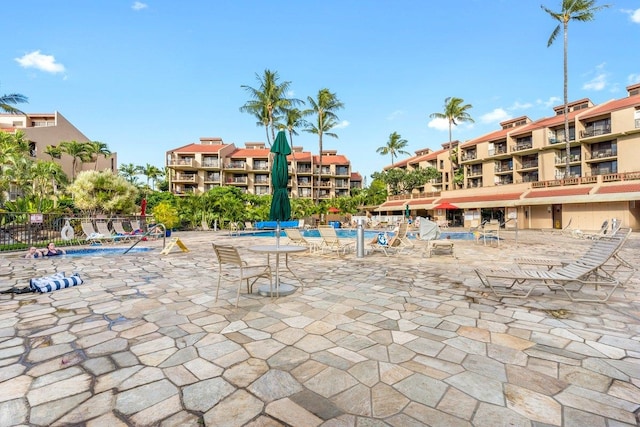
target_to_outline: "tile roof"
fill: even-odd
[[[221,144],[211,145],[192,143],[176,149],[169,151],[175,153],[206,153],[217,154],[222,149],[232,144]]]
[[[268,148],[261,149],[241,148],[236,150],[228,157],[233,158],[268,158],[270,152]]]
[[[628,97],[624,98],[610,101],[600,104],[589,109],[579,116],[581,120],[588,118],[594,117],[602,114],[609,113],[613,111],[634,106],[640,106],[640,95],[635,95]]]
[[[424,205],[432,204],[436,199],[437,198],[431,198],[427,199],[410,199],[408,202],[409,206]]]
[[[594,187],[591,186],[587,187],[581,187],[561,188],[547,189],[537,190],[533,190],[524,197],[526,198],[554,197],[563,196],[570,196],[585,195],[589,194]]]
[[[448,202],[453,204],[462,203],[488,201],[515,200],[518,200],[521,196],[523,194],[519,192],[517,193],[509,193],[489,194],[472,196],[460,197],[451,197],[441,198],[438,203]]]
[[[636,192],[640,192],[640,183],[636,182],[637,183],[628,183],[616,185],[604,186],[600,187],[596,192],[596,194],[606,194],[617,193]]]

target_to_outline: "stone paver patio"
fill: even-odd
[[[46,294],[0,294],[0,426],[202,426],[511,426],[616,427],[640,425],[640,274],[635,274],[624,288],[619,288],[608,303],[572,303],[561,293],[543,290],[526,299],[497,299],[482,286],[473,269],[484,266],[511,266],[513,258],[524,255],[568,258],[579,255],[590,242],[520,230],[517,243],[509,232],[499,248],[464,241],[456,242],[456,259],[446,256],[422,257],[419,249],[391,257],[378,253],[358,259],[353,253],[343,258],[306,253],[292,258],[292,268],[305,281],[305,289],[275,300],[242,290],[239,308],[235,309],[236,283],[224,282],[218,302],[214,302],[217,268],[209,242],[229,242],[241,246],[241,254],[249,261],[264,261],[264,257],[245,249],[254,244],[272,243],[274,239],[254,236],[232,237],[216,232],[175,233],[191,251],[160,255],[162,240],[143,243],[154,251],[114,256],[74,257],[28,260],[12,255],[0,257],[0,289],[28,286],[28,279],[58,272],[78,272],[86,282],[79,286]],[[640,237],[634,232],[622,251],[622,257],[640,266]],[[286,273],[283,280],[296,284]]]

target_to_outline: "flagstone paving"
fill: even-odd
[[[572,257],[583,252],[590,242],[529,231],[506,233],[500,248],[456,240],[455,256],[423,257],[421,247],[390,257],[378,252],[359,259],[354,253],[343,257],[306,253],[291,257],[291,266],[306,286],[289,296],[272,299],[242,290],[238,309],[234,308],[237,285],[226,280],[215,303],[216,267],[210,241],[238,244],[245,260],[265,262],[265,257],[247,250],[250,245],[272,243],[273,238],[249,236],[233,237],[213,231],[175,233],[191,251],[160,255],[162,240],[144,243],[153,251],[116,256],[74,257],[28,260],[12,255],[0,256],[0,289],[28,286],[28,279],[60,272],[78,272],[85,281],[83,285],[46,294],[0,294],[0,426],[324,426],[509,426],[616,427],[640,425],[640,273],[618,290],[607,304],[569,302],[562,293],[542,289],[527,299],[496,298],[481,285],[473,268],[491,266],[511,266],[516,256]],[[633,234],[620,254],[634,265],[640,265],[640,235]],[[286,271],[282,280],[299,285]]]

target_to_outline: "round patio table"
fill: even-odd
[[[299,281],[302,287],[304,287],[303,283],[300,279],[291,269],[288,264],[289,254],[305,252],[307,248],[303,246],[289,245],[256,245],[248,248],[248,250],[258,253],[267,253],[267,263],[270,263],[270,255],[275,254],[276,263],[275,266],[275,288],[272,293],[278,296],[284,296],[289,295],[295,292],[296,288],[295,286],[288,284],[280,283],[280,255],[284,254],[285,258],[284,263],[285,268]],[[258,288],[260,295],[267,296],[272,296],[268,285],[263,285]]]

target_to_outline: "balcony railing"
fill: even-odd
[[[193,166],[194,162],[194,158],[190,158],[186,159],[171,159],[168,161],[168,165],[171,166]]]
[[[592,127],[588,127],[584,130],[580,132],[581,138],[585,138],[602,135],[611,133],[611,127],[612,126],[608,125],[606,126]]]
[[[247,184],[248,182],[248,178],[246,177],[235,177],[231,178],[227,178],[226,183],[231,184]]]
[[[477,152],[475,151],[471,151],[463,153],[462,158],[463,161],[473,160],[477,159]]]
[[[513,171],[513,165],[511,164],[507,164],[503,165],[495,165],[494,171],[497,172],[508,172]]]
[[[471,168],[467,170],[467,174],[470,176],[482,175],[482,168]]]
[[[196,180],[196,176],[192,174],[177,174],[174,179],[174,181],[191,182],[195,182]]]
[[[561,165],[566,164],[566,160],[567,158],[566,156],[562,156],[560,157],[556,157],[555,160],[555,164],[557,165]],[[576,154],[570,156],[569,160],[571,161],[569,162],[577,162],[581,160],[580,155]]]
[[[513,145],[512,146],[512,151],[520,151],[530,149],[533,147],[533,143],[531,141],[529,142],[521,143]]]
[[[537,168],[538,166],[538,161],[537,160],[533,161],[523,161],[519,169]]]
[[[506,154],[507,152],[507,147],[505,146],[495,146],[495,148],[493,149],[488,150],[488,155],[491,156],[502,154]]]
[[[219,182],[221,177],[219,174],[210,174],[212,175],[208,175],[205,177],[205,181],[210,182]]]
[[[269,164],[265,162],[254,162],[253,170],[269,170],[270,168]]]
[[[240,169],[245,170],[247,165],[246,162],[230,162],[226,164],[225,168],[228,169]]]
[[[617,149],[604,149],[600,150],[593,150],[591,154],[591,158],[593,159],[597,159],[617,156]]]
[[[350,175],[349,169],[347,168],[336,168],[336,175],[342,175],[340,176]]]
[[[202,163],[202,167],[207,168],[219,168],[220,166],[220,162],[216,160],[204,160]]]
[[[297,169],[297,173],[300,174],[310,174],[312,170],[311,171],[311,167],[298,167]]]

